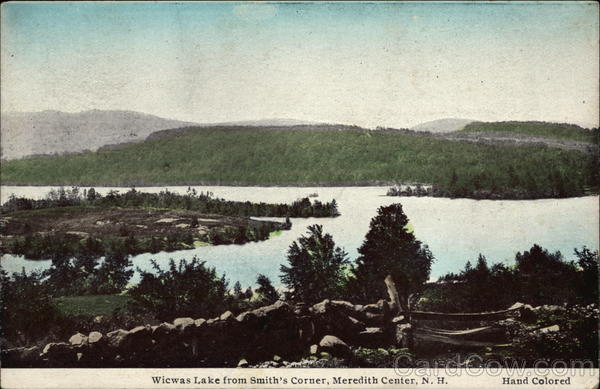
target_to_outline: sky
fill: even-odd
[[[530,3],[286,3],[187,2],[183,3],[63,2],[41,3],[14,2],[1,4],[1,112],[56,110],[75,112],[92,109],[134,110],[169,118],[199,122],[215,122],[278,118],[355,124],[372,128],[378,126],[406,127],[441,118],[463,118],[488,121],[503,120],[538,120],[576,123],[587,127],[598,126],[599,94],[598,2]]]

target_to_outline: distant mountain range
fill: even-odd
[[[214,126],[250,126],[254,127],[271,126],[290,126],[318,124],[319,123],[290,119],[270,119],[215,123],[196,123],[162,118],[154,115],[131,111],[105,110],[91,110],[74,113],[47,110],[39,112],[2,113],[1,118],[0,155],[2,159],[9,160],[35,155],[73,153],[88,150],[94,151],[104,146],[117,144],[141,142],[149,135],[158,131],[193,126],[199,127]]]
[[[86,150],[95,151],[102,148],[111,148],[115,145],[144,142],[142,141],[211,128],[239,130],[245,127],[263,130],[324,131],[367,130],[356,126],[324,123],[283,118],[211,123],[197,123],[163,118],[153,115],[130,111],[104,110],[90,110],[77,113],[54,111],[7,113],[1,114],[0,156],[4,161],[39,155],[79,153]],[[412,127],[408,133],[415,136],[436,137],[455,141],[472,142],[482,141],[506,145],[507,139],[516,144],[545,143],[551,147],[587,150],[586,142],[594,143],[594,133],[575,125],[539,122],[481,122],[468,119],[446,118],[427,122]],[[406,130],[387,129],[401,132]],[[561,140],[558,145],[556,139]]]
[[[161,118],[153,115],[130,111],[117,111],[90,110],[77,113],[69,113],[58,111],[3,113],[1,117],[1,159],[12,159],[41,154],[57,154],[77,152],[88,150],[95,150],[104,145],[111,144],[143,141],[150,133],[164,129],[195,125],[195,123]]]

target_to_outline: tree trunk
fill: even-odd
[[[401,310],[406,316],[410,312],[407,299],[401,299],[398,293],[397,288],[392,276],[388,275],[384,281],[387,287],[388,294],[393,307],[396,312],[394,313],[399,313]]]

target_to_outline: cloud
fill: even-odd
[[[249,3],[237,5],[233,8],[234,15],[241,19],[245,21],[263,21],[269,19],[273,17],[277,14],[277,7],[275,4],[254,2],[253,3]]]

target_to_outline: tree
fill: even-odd
[[[271,304],[275,302],[280,298],[279,294],[272,284],[269,278],[262,274],[257,275],[257,283],[259,286],[256,290],[256,292],[259,296],[260,303]]]
[[[573,286],[575,285],[577,275],[574,263],[570,262],[564,262],[561,252],[550,253],[535,243],[530,250],[522,253],[518,252],[515,257],[516,265],[516,272],[520,288],[520,295],[524,302],[532,305],[553,304],[560,304],[566,302],[574,302],[575,294]]]
[[[234,297],[237,299],[242,299],[243,297],[243,293],[242,289],[241,284],[238,280],[234,285],[233,292]]]
[[[123,290],[134,273],[133,269],[129,268],[132,264],[128,255],[117,249],[118,250],[113,249],[113,251],[106,255],[106,256],[96,273],[96,284],[95,288],[97,293],[104,294],[110,294],[119,293]]]
[[[87,192],[86,197],[87,201],[91,203],[95,201],[96,199],[96,198],[100,197],[96,192],[94,188],[90,188]]]
[[[589,250],[585,245],[581,250],[575,249],[575,253],[578,258],[578,264],[581,270],[579,277],[579,282],[577,282],[578,296],[584,303],[597,303],[599,294],[598,287],[598,276],[599,258],[598,251],[594,252]]]
[[[293,300],[297,300],[309,303],[314,303],[323,299],[340,297],[345,282],[344,267],[349,263],[346,252],[336,246],[331,235],[323,233],[322,225],[313,225],[308,227],[309,235],[301,237],[289,247],[287,258],[290,266],[281,265],[281,280],[290,290],[290,296]]]
[[[408,220],[400,203],[378,208],[378,214],[370,221],[370,228],[362,245],[358,250],[360,255],[357,259],[357,265],[353,270],[353,278],[350,291],[360,302],[371,302],[387,297],[387,290],[384,280],[389,274],[395,283],[399,295],[401,307],[405,312],[410,312],[409,297],[420,289],[429,278],[430,270],[434,258],[426,245],[422,245],[406,227]]]
[[[191,261],[181,260],[177,264],[171,259],[167,270],[161,269],[155,261],[151,261],[155,273],[148,272],[138,269],[142,280],[128,292],[133,299],[133,308],[137,307],[154,314],[159,320],[170,321],[177,317],[212,317],[228,309],[226,302],[227,298],[227,283],[224,277],[218,277],[214,268],[206,268],[205,263],[194,257]]]
[[[13,273],[12,278],[0,267],[0,316],[2,324],[0,328],[0,337],[17,340],[25,345],[30,344],[31,338],[48,336],[49,327],[60,318],[60,313],[51,296],[48,284],[42,281],[44,277],[43,273],[35,272],[26,275],[24,268],[20,273]]]

